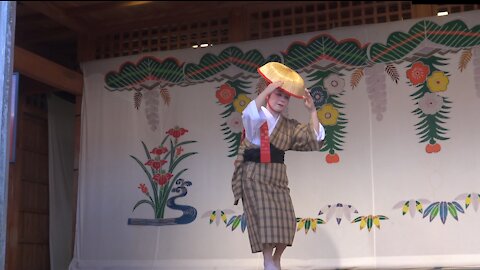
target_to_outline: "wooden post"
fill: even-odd
[[[248,15],[246,10],[243,6],[239,8],[233,8],[230,12],[229,38],[229,42],[239,42],[243,41],[248,40],[249,33],[248,24]]]
[[[77,95],[81,94],[83,89],[83,76],[79,73],[64,67],[47,59],[19,47],[15,47],[14,51],[15,55],[14,62],[14,67],[16,71],[30,78],[64,91]]]
[[[82,34],[78,36],[78,49],[77,47],[78,62],[80,63],[88,61],[95,60],[95,37],[90,35]]]
[[[16,1],[0,1],[0,89],[4,89],[0,93],[0,270],[5,269],[6,245],[6,237],[7,213],[8,209],[7,205],[8,197],[9,141],[9,105],[10,95],[12,91],[11,87],[13,66],[13,51],[16,10]]]
[[[76,219],[77,206],[78,196],[78,187],[79,165],[80,144],[81,134],[81,114],[82,100],[82,96],[76,96],[75,112],[74,141],[74,157],[73,174],[74,180],[73,178],[72,210],[72,255],[71,253],[73,259],[75,245]]]
[[[433,16],[435,15],[434,12],[434,7],[433,5],[421,4],[413,4],[412,7],[412,18],[421,18]]]

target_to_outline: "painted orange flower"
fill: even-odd
[[[216,96],[218,100],[221,104],[229,104],[233,101],[236,94],[236,90],[234,88],[227,84],[224,84],[220,86],[220,87],[216,92]]]
[[[430,71],[429,66],[425,65],[421,62],[415,62],[410,69],[409,68],[406,72],[407,77],[413,85],[417,85],[423,83],[426,79]]]

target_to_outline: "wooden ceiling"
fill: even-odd
[[[275,22],[283,27],[290,23],[294,26],[302,19],[305,26],[302,31],[279,32],[281,35],[323,30],[334,27],[390,21],[431,16],[442,6],[448,6],[450,12],[458,12],[479,9],[480,5],[435,5],[415,4],[416,1],[40,1],[17,1],[16,18],[15,45],[76,71],[80,71],[78,57],[83,58],[77,47],[83,49],[92,45],[91,41],[95,42],[114,33],[127,33],[131,30],[152,27],[165,27],[169,25],[194,23],[202,21],[228,17],[227,24],[230,39],[225,42],[234,42],[265,37],[261,35],[255,37],[246,33],[252,28],[270,31],[276,31]],[[322,20],[327,19],[324,26],[315,25],[307,26],[305,21],[316,16]],[[256,19],[257,25],[245,23],[247,17]],[[291,16],[284,12],[292,9]],[[386,20],[380,21],[380,16],[386,17]],[[299,6],[301,12],[296,12]],[[84,44],[88,39],[90,43]],[[313,10],[310,14],[309,7]]]
[[[15,45],[26,49],[74,70],[78,70],[77,49],[79,35],[95,36],[110,32],[155,24],[160,25],[164,22],[172,23],[176,22],[193,21],[204,18],[214,17],[220,14],[227,14],[233,10],[242,7],[254,8],[263,6],[284,5],[290,3],[285,1],[178,1],[36,1],[17,1],[16,20],[16,34]],[[301,3],[301,0],[294,3]]]

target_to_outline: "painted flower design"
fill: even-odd
[[[154,174],[153,178],[154,182],[155,182],[161,186],[165,185],[173,176],[173,174],[169,173],[162,173],[158,174]]]
[[[149,161],[144,164],[148,166],[149,166],[154,169],[157,170],[159,170],[163,165],[167,163],[167,161],[165,160],[158,160],[160,161],[153,160],[149,160]]]
[[[315,107],[318,108],[319,108],[325,104],[326,104],[328,97],[328,93],[320,86],[315,86],[310,89],[310,95],[311,95],[314,102]]]
[[[321,109],[317,110],[317,115],[322,125],[328,126],[332,126],[336,124],[337,122],[338,117],[339,113],[337,109],[331,104],[325,104]]]
[[[159,148],[155,148],[151,151],[150,152],[151,154],[160,155],[168,152],[168,149],[165,147],[161,147]]]
[[[446,91],[449,81],[448,77],[446,76],[444,72],[440,71],[436,71],[432,73],[432,74],[427,80],[427,86],[431,92],[439,92]]]
[[[408,69],[406,73],[408,78],[413,85],[417,85],[423,83],[426,79],[430,71],[430,70],[429,66],[425,65],[421,62],[415,62],[410,69]]]
[[[176,139],[177,139],[181,136],[188,132],[188,130],[183,128],[176,127],[167,131],[166,134],[170,135]]]
[[[149,194],[148,191],[148,189],[144,183],[141,183],[138,188],[142,191],[141,192],[147,195]]]
[[[330,95],[337,95],[343,92],[344,90],[345,84],[345,80],[338,75],[339,74],[332,73],[326,77],[323,82],[325,87],[327,91]]]
[[[351,219],[351,214],[354,213],[358,213],[357,209],[356,209],[351,205],[349,205],[341,203],[337,203],[337,204],[328,205],[324,207],[319,211],[318,215],[326,214],[325,222],[328,222],[334,216],[336,220],[338,225],[340,225],[342,218],[345,217],[350,223]]]
[[[242,116],[241,113],[237,112],[232,112],[228,118],[227,119],[227,124],[231,131],[235,133],[239,133],[242,132],[243,128]]]
[[[440,96],[434,93],[425,93],[423,97],[419,100],[418,104],[423,113],[427,115],[431,115],[435,114],[440,111],[443,105],[443,98]]]
[[[229,104],[233,101],[236,94],[236,89],[227,84],[224,84],[220,86],[220,87],[216,92],[216,96],[220,104]]]
[[[155,219],[163,219],[165,214],[166,207],[170,207],[167,202],[173,193],[186,192],[187,187],[193,184],[178,177],[188,169],[185,168],[176,172],[176,168],[181,161],[190,156],[197,154],[197,152],[193,152],[183,153],[183,147],[188,144],[194,143],[197,141],[187,141],[179,142],[177,138],[189,131],[185,129],[176,127],[166,132],[161,144],[151,150],[143,141],[141,142],[147,159],[143,161],[132,155],[129,156],[136,161],[147,178],[148,183],[150,183],[151,188],[147,189],[145,182],[140,184],[138,187],[147,197],[136,202],[133,208],[133,211],[141,205],[146,204],[152,207]],[[191,223],[196,217],[196,211],[193,207],[191,214],[184,222]],[[140,225],[136,219],[129,219],[129,225]],[[163,147],[168,138],[170,138],[169,147]],[[161,226],[157,224],[146,224],[142,223],[141,225],[152,225]],[[174,140],[170,139],[174,136]],[[167,162],[170,166],[166,166]],[[162,153],[165,156],[161,157]],[[167,161],[167,155],[169,156]]]
[[[233,104],[236,111],[240,113],[243,112],[243,111],[250,102],[251,100],[249,97],[244,94],[240,94],[234,101]]]
[[[180,156],[181,154],[182,152],[183,154],[184,149],[180,146],[178,147],[177,147],[175,151],[176,151],[176,156]]]

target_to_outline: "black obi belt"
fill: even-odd
[[[284,163],[284,161],[285,151],[279,149],[270,143],[270,147],[271,163]],[[253,162],[260,163],[260,148],[249,148],[251,149],[246,149],[243,156],[244,156],[244,162],[250,161]]]

